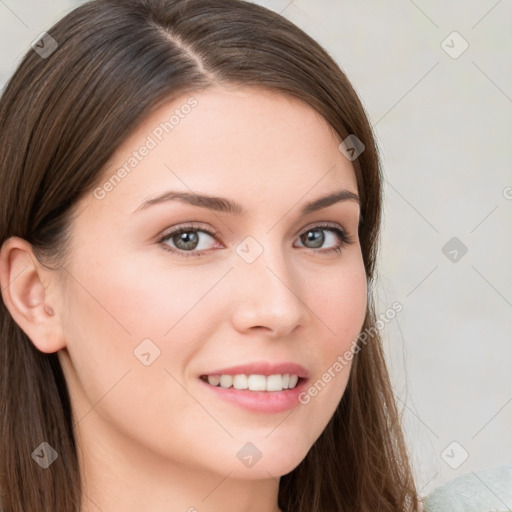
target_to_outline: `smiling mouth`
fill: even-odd
[[[279,392],[292,390],[307,379],[291,374],[277,374],[268,376],[255,374],[256,375],[247,375],[242,374],[238,375],[201,375],[200,379],[214,387],[244,391],[250,391],[259,392],[263,391],[274,392]]]

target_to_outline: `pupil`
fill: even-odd
[[[197,233],[191,232],[184,232],[177,235],[179,241],[175,241],[176,245],[179,246],[179,243],[181,242],[185,243],[183,248],[187,249],[191,249],[195,248],[195,245],[197,245],[198,239]]]
[[[312,230],[307,233],[307,240],[310,241],[315,242],[314,247],[321,247],[323,243],[324,239],[323,231],[321,230]]]

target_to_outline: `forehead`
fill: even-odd
[[[162,103],[147,116],[117,150],[107,165],[99,186],[110,181],[109,196],[124,200],[127,208],[133,210],[146,196],[170,189],[217,195],[236,195],[242,203],[264,197],[284,201],[283,193],[297,201],[311,189],[313,195],[341,187],[357,192],[355,175],[351,164],[338,149],[340,138],[320,114],[310,106],[291,96],[261,88],[215,86],[202,91],[186,93],[168,102]]]

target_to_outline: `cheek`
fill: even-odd
[[[333,352],[346,349],[357,337],[362,327],[366,313],[367,303],[367,279],[362,261],[355,260],[343,268],[322,277],[322,281],[316,286],[316,293],[310,292],[311,307],[318,318],[325,326],[327,335],[323,353],[332,357]]]
[[[166,369],[180,382],[186,382],[188,365],[215,328],[214,322],[223,317],[218,307],[206,308],[211,302],[206,296],[226,270],[206,271],[198,279],[198,270],[191,265],[172,269],[158,261],[149,267],[147,260],[123,257],[111,251],[108,259],[98,253],[88,255],[87,261],[79,259],[71,270],[66,301],[68,305],[64,325],[68,348],[78,381],[77,385],[83,389],[89,402],[94,403],[128,371],[132,372],[122,382],[132,381],[141,372],[140,379],[146,386],[137,386],[133,393],[144,393],[142,388],[163,390],[158,396],[174,396],[179,386],[168,374]],[[116,393],[120,394],[129,384],[116,386]],[[127,398],[127,403],[133,403],[134,396]]]
[[[173,320],[169,313],[177,307],[169,299],[177,295],[169,292],[165,298],[159,295],[159,289],[151,281],[151,274],[137,271],[127,259],[115,254],[106,259],[99,251],[85,258],[75,261],[70,273],[66,299],[67,307],[63,322],[68,350],[78,379],[92,402],[98,398],[131,368],[144,366],[133,352],[144,339],[155,340],[156,349],[152,350],[154,358],[157,351],[162,350],[161,342],[162,334],[172,326]]]
[[[84,328],[98,331],[98,335],[108,332],[112,343],[124,338],[124,344],[115,348],[134,348],[137,341],[147,338],[163,340],[171,338],[172,332],[188,321],[187,316],[194,313],[201,300],[218,280],[218,275],[204,273],[204,278],[198,278],[198,271],[191,266],[174,268],[163,265],[161,261],[148,266],[148,259],[133,257],[129,259],[116,254],[109,260],[98,261],[75,269],[76,274],[85,286],[73,286],[68,302],[73,303],[73,309],[80,317],[76,319]],[[102,327],[96,330],[96,324]]]
[[[327,425],[344,393],[351,370],[353,358],[358,357],[353,351],[364,322],[367,306],[367,282],[363,262],[356,259],[348,264],[344,270],[336,272],[320,281],[315,294],[309,294],[312,309],[316,315],[317,332],[321,332],[325,335],[316,337],[316,343],[310,359],[315,360],[316,374],[301,398],[301,403],[315,418],[315,425]]]
[[[211,276],[211,282],[191,279],[193,273],[177,272],[163,271],[134,272],[135,265],[119,261],[115,266],[103,261],[102,266],[75,267],[68,289],[67,314],[63,320],[70,361],[64,360],[66,378],[73,398],[73,407],[76,418],[86,428],[96,432],[99,418],[113,429],[161,453],[172,453],[173,457],[186,461],[192,454],[190,439],[203,437],[205,425],[213,429],[212,420],[198,405],[196,401],[180,384],[186,382],[188,364],[205,340],[210,322],[197,316],[201,304],[199,300],[215,282],[215,276]],[[194,455],[201,460],[199,447]],[[222,456],[220,446],[217,455]],[[192,435],[194,424],[197,431]],[[170,429],[175,433],[169,437]]]

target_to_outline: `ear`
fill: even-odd
[[[59,299],[58,276],[56,272],[46,268],[35,257],[31,244],[19,237],[11,237],[4,242],[0,250],[0,280],[2,297],[5,305],[14,320],[30,339],[36,348],[45,353],[53,353],[66,346],[58,312]]]

